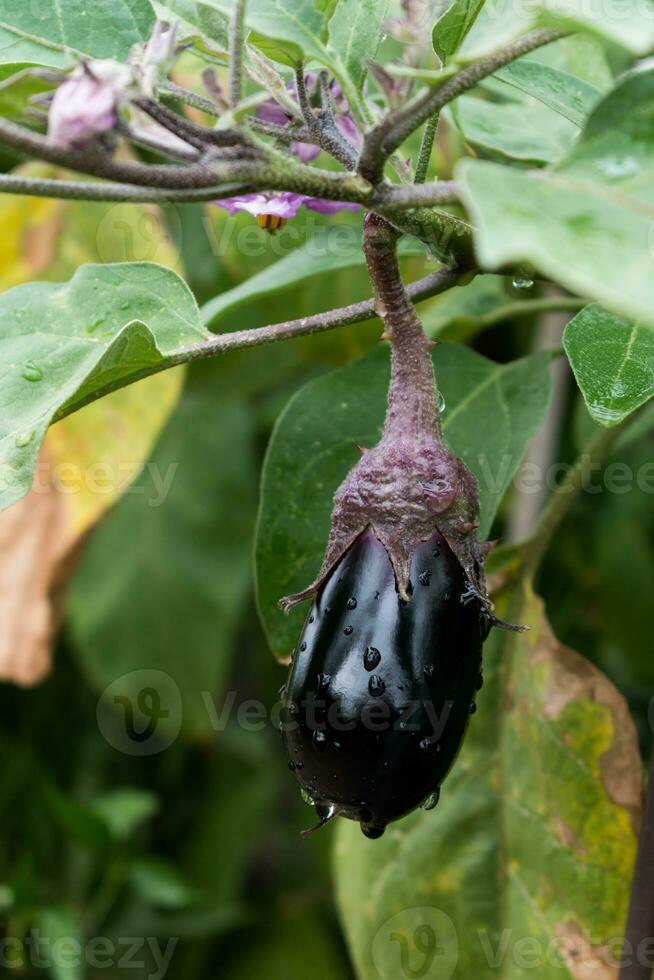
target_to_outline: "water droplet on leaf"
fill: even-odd
[[[431,810],[435,808],[439,801],[440,795],[440,788],[439,788],[428,796],[422,803],[422,808],[427,811]]]
[[[29,360],[25,362],[22,373],[23,379],[33,382],[41,381],[43,377],[43,372],[33,361]]]

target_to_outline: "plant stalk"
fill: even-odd
[[[365,219],[364,238],[364,251],[374,293],[375,310],[384,323],[384,338],[391,342],[391,378],[388,395],[388,404],[382,439],[389,439],[419,442],[426,435],[440,435],[440,420],[436,397],[435,379],[430,352],[434,345],[425,335],[421,323],[402,283],[396,249],[397,234],[385,220],[374,214],[368,214]]]

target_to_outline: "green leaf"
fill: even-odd
[[[654,335],[652,331],[607,312],[594,304],[585,308],[567,325],[564,337],[565,350],[588,408],[594,420],[606,426],[617,424],[654,395]]]
[[[461,754],[446,781],[438,807],[432,813],[419,810],[389,827],[381,841],[365,841],[357,825],[343,819],[338,829],[335,856],[337,894],[341,915],[359,980],[394,980],[410,969],[430,978],[520,980],[532,972],[542,980],[571,980],[579,975],[579,963],[605,963],[608,942],[623,932],[636,840],[642,769],[634,727],[623,698],[604,675],[576,653],[556,643],[537,598],[517,592],[500,606],[499,615],[515,616],[532,629],[519,636],[494,631],[485,648],[485,684]]]
[[[513,101],[497,103],[470,96],[463,96],[457,100],[453,114],[468,143],[487,154],[518,160],[545,163],[552,163],[560,160],[571,147],[578,132],[577,127],[547,107],[531,100]]]
[[[443,64],[446,64],[457,51],[474,24],[486,0],[454,0],[438,19],[433,29],[432,39],[434,49]]]
[[[15,287],[0,296],[0,315],[4,324],[0,341],[0,369],[4,394],[2,420],[0,424],[0,507],[8,507],[30,489],[39,446],[49,425],[59,412],[83,404],[86,398],[109,385],[138,378],[166,362],[177,348],[207,339],[192,293],[175,273],[153,263],[136,263],[82,266],[67,284],[31,283]]]
[[[246,6],[246,24],[251,31],[249,41],[257,46],[269,57],[276,61],[293,67],[298,61],[312,57],[329,64],[327,52],[322,39],[326,32],[328,9],[317,7],[312,0],[252,0]],[[230,16],[234,9],[234,0],[213,0],[213,6]]]
[[[133,43],[147,41],[154,23],[154,12],[148,0],[95,0],[90,4],[85,0],[33,0],[28,3],[18,3],[13,0],[0,0],[0,58],[2,62],[27,63],[58,67],[67,64],[76,56],[125,60]]]
[[[205,303],[201,309],[201,316],[207,327],[215,326],[218,319],[246,304],[286,291],[323,274],[332,273],[342,269],[365,265],[360,232],[348,227],[347,239],[332,237],[333,228],[325,228],[304,244],[261,271]],[[400,256],[425,256],[425,248],[414,239],[404,239],[400,246]]]
[[[635,54],[648,54],[654,43],[654,23],[649,2],[643,5],[636,0],[628,0],[620,5],[619,16],[609,7],[593,8],[583,0],[543,0],[517,8],[512,0],[496,0],[483,8],[461,49],[461,55],[466,60],[472,60],[503,46],[533,28],[545,26],[571,31],[585,31],[605,41],[613,42]]]
[[[580,128],[601,96],[601,92],[589,84],[567,72],[552,68],[531,60],[521,59],[497,72],[494,77],[535,98]]]
[[[352,80],[356,88],[361,92],[367,73],[369,63],[375,59],[381,38],[382,26],[387,16],[391,0],[338,0],[334,13],[329,22],[329,50],[333,53],[335,61],[341,66],[340,75],[347,74]]]
[[[654,70],[631,74],[596,107],[572,152],[552,173],[528,173],[488,163],[465,161],[459,167],[463,196],[476,230],[476,250],[483,268],[495,269],[511,263],[528,261],[542,273],[580,295],[588,295],[620,315],[654,326],[654,280],[647,274],[652,262],[652,206],[654,199]]]
[[[137,860],[132,863],[129,874],[129,881],[139,900],[147,905],[163,909],[177,909],[184,908],[191,904],[196,896],[194,892],[174,866],[161,859],[149,857]]]
[[[318,570],[327,539],[334,492],[358,458],[356,444],[371,445],[378,440],[384,416],[389,374],[387,350],[379,349],[356,361],[305,385],[291,400],[279,419],[270,442],[264,467],[256,549],[259,609],[273,653],[286,657],[291,650],[304,612],[299,610],[287,618],[276,608],[279,597],[307,586]],[[548,404],[550,389],[548,357],[541,354],[501,366],[466,348],[444,343],[433,353],[439,387],[447,403],[442,426],[447,441],[477,475],[479,481],[482,537],[487,534],[499,503],[519,463],[526,444],[542,420]]]
[[[235,632],[250,579],[250,543],[254,518],[256,474],[253,458],[253,421],[247,407],[220,394],[223,366],[219,363],[189,368],[185,391],[134,491],[125,496],[93,535],[73,579],[69,607],[72,636],[82,670],[97,690],[109,692],[119,748],[139,755],[141,743],[130,735],[128,715],[137,715],[132,727],[136,732],[149,729],[164,749],[181,730],[190,737],[205,738],[215,734],[211,698],[220,695],[230,667]]]
[[[50,955],[46,954],[51,980],[83,980],[85,973],[83,966],[84,958],[84,937],[79,915],[75,909],[64,906],[52,906],[40,909],[36,919],[39,935]]]
[[[101,819],[114,839],[123,841],[128,840],[139,826],[153,817],[159,809],[159,802],[155,794],[147,791],[134,788],[126,788],[113,790],[95,797],[89,804],[89,809]]]

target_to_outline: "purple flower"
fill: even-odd
[[[131,72],[126,66],[107,60],[79,65],[67,79],[58,87],[49,110],[48,125],[48,138],[54,145],[65,148],[83,145],[113,128],[117,123],[119,103],[131,78]]]
[[[361,135],[349,110],[349,106],[338,83],[334,80],[329,84],[336,111],[335,116],[336,124],[344,137],[357,148],[361,142]],[[292,118],[279,103],[272,98],[262,103],[256,110],[256,115],[261,121],[284,127],[292,123]],[[320,154],[320,148],[312,144],[293,142],[290,150],[305,163],[311,162]],[[305,81],[309,95],[315,90],[319,77],[314,73],[307,73]],[[293,86],[288,83],[289,92]],[[296,96],[293,89],[292,93],[294,100]]]
[[[261,227],[274,229],[281,226],[279,224],[271,225],[264,219],[269,218],[281,219],[282,223],[295,216],[302,205],[314,211],[327,215],[332,215],[342,210],[359,210],[360,206],[349,202],[340,202],[321,199],[290,192],[260,192],[214,201],[217,205],[226,210],[232,216],[241,211],[245,211],[258,218]]]

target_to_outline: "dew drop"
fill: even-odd
[[[433,744],[430,738],[424,738],[420,741],[419,746],[421,750],[426,750],[432,747]]]
[[[34,431],[30,430],[17,434],[15,440],[15,446],[18,448],[22,448],[26,446],[31,442],[34,435]]]
[[[355,609],[357,606],[357,602],[356,598],[352,597],[350,597],[347,602],[347,608],[351,610]]]
[[[331,675],[327,673],[319,673],[317,676],[317,681],[318,689],[324,688],[328,687],[331,681]]]
[[[307,645],[306,641],[302,641],[299,648],[301,652],[304,652],[306,650],[307,646]]]
[[[291,772],[295,772],[296,767],[295,763],[289,759],[288,764],[288,768]]]
[[[365,652],[363,658],[364,666],[367,671],[372,671],[378,666],[381,660],[381,655],[378,649],[374,647],[368,647]]]
[[[446,402],[442,392],[438,391],[438,410],[441,415],[446,411]]]
[[[301,791],[301,798],[307,805],[311,806],[315,806],[315,803],[310,794],[306,789],[302,788]]]
[[[475,702],[472,702],[470,706],[470,707],[469,711],[471,715],[475,714],[477,710],[477,706]]]
[[[418,579],[419,583],[423,586],[429,586],[432,572],[429,568],[419,574]]]
[[[278,696],[281,700],[282,699],[284,698],[286,694],[287,688],[286,684],[284,684],[279,688],[278,692]]]
[[[371,696],[376,697],[381,696],[385,690],[385,684],[382,678],[378,675],[372,675],[369,680],[368,688]]]
[[[434,809],[437,805],[439,801],[440,795],[440,788],[438,788],[425,799],[422,804],[422,808],[428,811]]]
[[[311,624],[314,622],[315,618],[313,614],[309,617],[308,623]]]
[[[525,289],[531,288],[533,285],[533,280],[529,278],[517,277],[512,280],[513,287],[520,290]]]
[[[353,626],[349,625],[345,627],[343,631],[345,635],[351,635],[353,632]]]
[[[312,740],[315,747],[320,750],[324,750],[326,743],[326,736],[324,732],[319,730],[313,731]]]
[[[295,769],[299,771],[303,769],[304,768],[304,764],[302,761],[298,761],[295,765]]]
[[[22,376],[26,380],[33,382],[41,381],[43,377],[43,371],[32,361],[28,359],[23,366]]]

